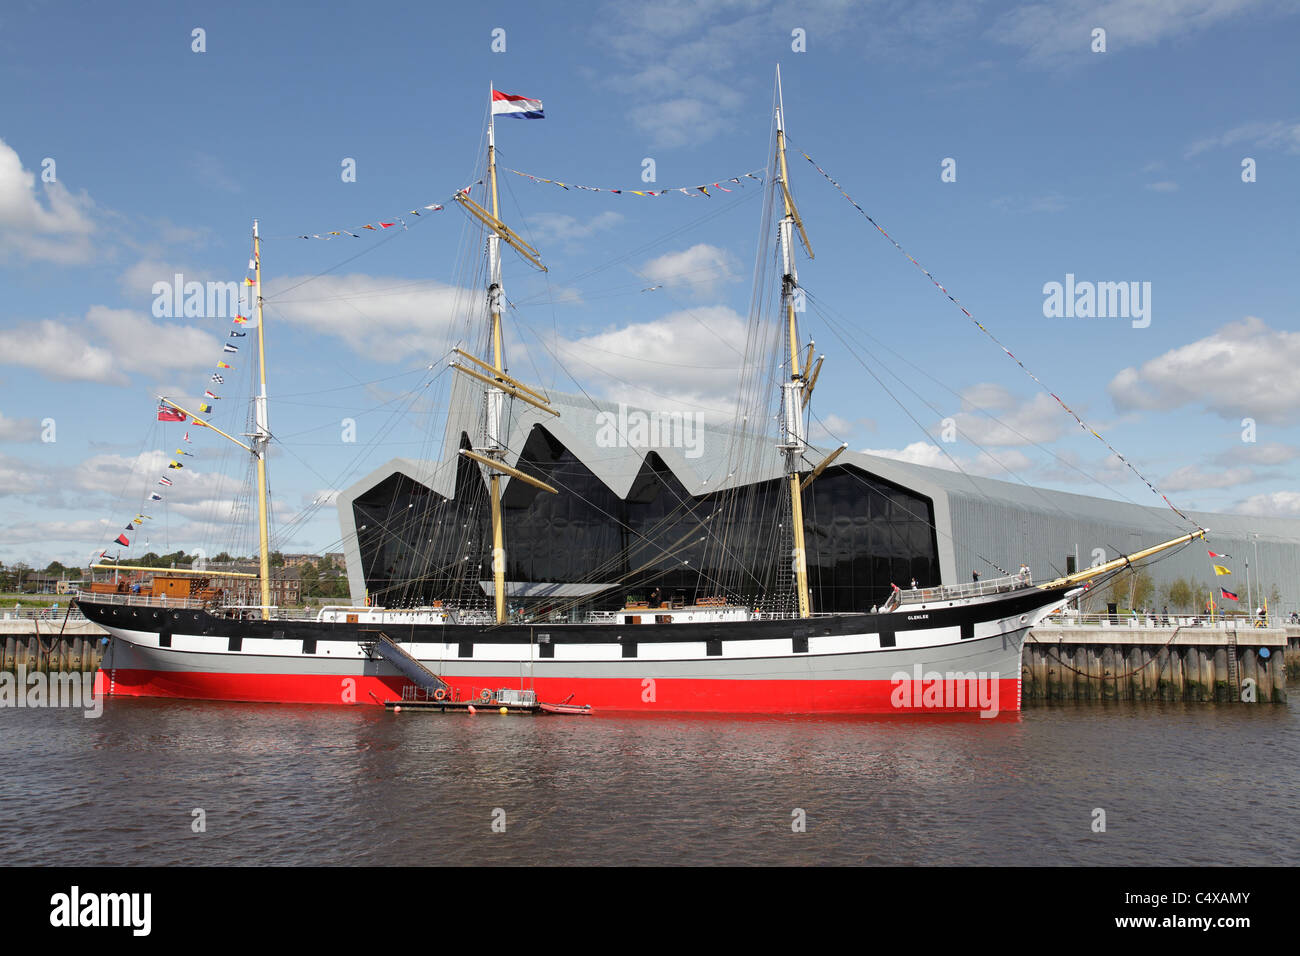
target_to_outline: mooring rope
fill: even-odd
[[[1054,647],[1059,648],[1064,646],[1064,642],[1059,640],[1056,645],[1042,644],[1045,654],[1052,656],[1056,663],[1073,673],[1082,675],[1091,679],[1091,674],[1076,668],[1050,653]],[[1101,678],[1102,682],[1110,680],[1122,680],[1140,672],[1158,661],[1158,657],[1153,657],[1145,663],[1123,674],[1108,676],[1103,674]],[[1184,625],[1176,625],[1169,641],[1159,649],[1168,650]]]
[[[805,152],[800,151],[803,156],[868,222],[918,269],[991,340],[1064,409],[1085,431],[1090,433],[1126,466],[1156,495],[1162,499],[1184,521],[1196,524],[1181,511],[1161,492],[1128,460],[1049,388],[985,326],[977,319],[940,283],[936,277],[903,248],[899,242],[890,235],[821,167]]]

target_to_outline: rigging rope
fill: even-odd
[[[916,267],[991,340],[1064,409],[1079,425],[1083,430],[1090,433],[1139,478],[1153,493],[1159,497],[1182,519],[1192,524],[1197,524],[1180,510],[1161,492],[1129,461],[1112,446],[1109,441],[1084,422],[1080,416],[1049,388],[984,325],[945,288],[936,277],[903,248],[899,242],[891,236],[844,190],[842,186],[811,158],[807,153],[800,150],[801,155],[886,239]]]

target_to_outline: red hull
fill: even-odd
[[[967,689],[941,688],[919,681],[658,679],[649,686],[639,679],[536,678],[532,684],[540,700],[590,705],[595,711],[793,714],[861,714],[1015,712],[1020,710],[1020,679],[998,678],[985,688],[986,707],[974,699],[974,687],[966,706],[960,706]],[[108,681],[108,696],[124,696],[281,703],[381,705],[388,701],[400,701],[404,677],[216,673],[116,669]],[[463,701],[477,699],[483,690],[513,685],[504,678],[443,677]]]

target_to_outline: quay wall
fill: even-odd
[[[1070,701],[1146,701],[1287,703],[1287,660],[1295,664],[1300,637],[1300,627],[1267,628],[1054,626],[1037,627],[1027,639],[1022,656],[1022,700],[1034,704]]]

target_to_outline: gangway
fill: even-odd
[[[402,648],[384,632],[376,630],[374,639],[359,641],[361,648],[370,657],[377,655],[392,664],[406,677],[431,696],[435,696],[437,691],[441,690],[444,697],[451,697],[450,686],[418,660]]]

